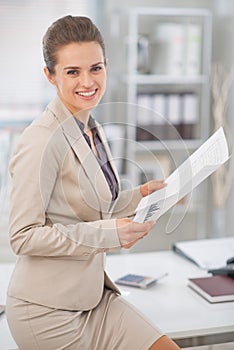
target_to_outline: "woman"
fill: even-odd
[[[8,289],[7,314],[8,321],[13,337],[21,350],[95,349],[99,350],[130,349],[179,349],[175,344],[121,297],[118,289],[108,277],[104,269],[104,252],[130,247],[150,231],[154,223],[150,222],[142,224],[134,222],[130,219],[140,199],[152,192],[165,186],[164,181],[152,181],[132,190],[120,192],[118,178],[102,130],[96,121],[90,116],[90,112],[99,102],[105,91],[106,85],[106,63],[104,43],[100,32],[88,18],[67,16],[56,21],[47,31],[43,39],[43,52],[46,65],[44,72],[50,83],[54,85],[57,91],[57,96],[47,107],[44,113],[24,131],[10,164],[12,184],[10,220],[10,233],[12,249],[19,257]]]

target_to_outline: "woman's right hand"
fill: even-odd
[[[123,248],[128,249],[132,247],[139,239],[141,239],[148,234],[154,225],[155,223],[154,221],[150,221],[143,223],[138,223],[133,221],[128,218],[122,218],[120,219],[116,219],[117,229],[117,231],[121,245]]]

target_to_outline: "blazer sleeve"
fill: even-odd
[[[9,168],[12,180],[10,207],[10,240],[12,248],[17,255],[54,256],[68,256],[79,257],[88,256],[99,252],[115,250],[121,247],[117,232],[115,219],[99,220],[91,222],[80,222],[64,225],[62,222],[53,224],[47,219],[46,210],[51,196],[60,170],[61,162],[60,156],[57,147],[58,142],[50,142],[50,148],[46,147],[51,137],[51,131],[44,127],[40,126],[31,126],[25,130],[10,163]],[[43,173],[43,182],[41,177]]]
[[[140,186],[130,190],[127,190],[120,192],[119,196],[113,205],[111,212],[111,217],[114,218],[126,217],[130,217],[130,218],[134,216],[135,210],[142,197],[140,190]]]

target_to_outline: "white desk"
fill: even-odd
[[[221,343],[234,341],[234,302],[211,304],[197,294],[187,286],[187,281],[188,277],[204,276],[206,272],[200,269],[194,264],[181,257],[175,253],[170,251],[164,251],[162,252],[113,255],[107,257],[107,270],[113,279],[116,279],[127,273],[134,273],[155,276],[164,272],[168,272],[168,276],[164,278],[155,285],[146,290],[143,290],[131,287],[120,287],[124,297],[138,308],[153,321],[164,332],[171,337],[182,347],[186,347]]]
[[[124,297],[136,306],[153,321],[160,329],[171,337],[182,347],[186,347],[210,344],[215,344],[234,341],[234,302],[215,304],[211,304],[197,294],[187,286],[187,277],[204,276],[206,272],[201,270],[192,263],[172,252],[168,251],[153,253],[129,254],[111,255],[107,256],[107,270],[113,279],[115,279],[125,274],[130,273],[146,274],[154,276],[166,271],[169,275],[147,290],[142,290],[130,287],[120,287]],[[0,316],[0,346],[1,350],[8,350],[17,348],[8,328],[5,316]],[[11,272],[13,268],[13,264],[0,264],[0,303],[5,303],[6,297],[6,291]]]

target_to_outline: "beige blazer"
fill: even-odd
[[[111,193],[103,173],[93,153],[90,149],[73,117],[57,97],[48,106],[45,112],[22,133],[9,167],[12,178],[11,205],[10,210],[10,239],[12,247],[18,257],[8,290],[10,296],[56,308],[75,310],[87,310],[96,306],[101,298],[104,284],[111,289],[118,291],[105,272],[105,252],[121,249],[116,227],[115,217],[124,217],[132,215],[141,197],[139,187],[133,190],[120,192],[118,198],[111,208]],[[105,137],[99,126],[99,133],[116,176],[118,178]]]

